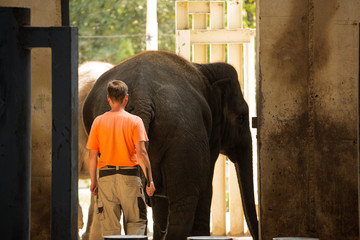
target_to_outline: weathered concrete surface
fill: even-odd
[[[32,110],[32,118],[31,129],[32,133],[31,172],[31,240],[42,239],[50,239],[50,211],[51,189],[51,53],[50,49],[33,49],[31,58],[32,98],[31,102]],[[31,26],[61,26],[61,17],[60,0],[1,0],[0,5],[12,7],[29,7],[31,10]]]
[[[360,0],[319,0],[315,1],[293,0],[259,0],[258,5],[258,84],[258,120],[260,204],[261,235],[263,240],[269,240],[277,236],[304,236],[330,240],[341,239],[354,240],[359,238],[358,201],[357,119],[358,69],[358,23],[360,19]]]

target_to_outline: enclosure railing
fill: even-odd
[[[197,63],[220,62],[226,62],[234,66],[237,71],[239,82],[245,98],[249,106],[250,117],[256,117],[255,88],[255,30],[242,28],[242,1],[235,1],[227,2],[226,11],[224,1],[176,1],[176,53],[189,60]],[[237,178],[235,169],[233,164],[226,164],[226,156],[220,155],[216,163],[213,181],[213,194],[211,216],[211,231],[213,235],[224,235],[239,236],[248,234],[245,222]],[[257,200],[257,167],[256,130],[252,128],[255,195]],[[227,204],[228,203],[229,217],[227,220]]]

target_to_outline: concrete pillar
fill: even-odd
[[[360,18],[360,2],[356,0],[343,1],[333,0],[306,1],[300,0],[262,0],[258,3],[257,42],[259,60],[257,66],[258,81],[257,88],[259,157],[260,169],[260,218],[262,239],[270,239],[276,237],[300,236],[331,240],[339,239],[356,240],[359,235],[357,186],[358,182],[358,147],[357,131],[358,25]]]

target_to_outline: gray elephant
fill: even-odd
[[[89,179],[88,160],[88,151],[85,146],[88,137],[83,123],[83,114],[82,109],[86,98],[96,81],[103,73],[113,67],[113,65],[109,63],[103,62],[93,61],[89,61],[91,62],[86,62],[80,65],[78,69],[78,81],[79,111],[79,124],[78,135],[79,141],[78,145],[79,151],[78,150],[79,168],[79,179]],[[93,212],[94,200],[92,197],[88,216],[87,231],[81,238],[85,240],[88,239],[88,234],[90,231],[90,225],[92,222],[93,216]],[[78,223],[79,229],[82,229],[84,224],[83,221],[82,209],[79,203],[78,214]]]
[[[225,155],[235,164],[242,197],[245,215],[249,229],[254,239],[258,240],[258,223],[255,209],[252,166],[252,144],[249,123],[248,107],[242,95],[238,81],[236,69],[225,63],[201,64],[193,64],[173,53],[160,51],[149,51],[137,55],[121,63],[103,74],[96,82],[85,101],[83,109],[84,124],[88,133],[95,117],[109,110],[106,98],[106,88],[109,81],[116,79],[126,82],[129,88],[129,102],[125,110],[142,118],[149,137],[148,151],[153,171],[154,181],[157,189],[155,196],[151,198],[154,224],[154,239],[167,239],[171,240],[184,239],[191,235],[198,235],[205,236],[210,234],[210,210],[212,194],[212,180],[215,162],[220,152]]]

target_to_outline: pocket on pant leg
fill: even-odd
[[[97,199],[97,211],[96,211],[98,219],[101,221],[103,221],[105,218],[104,210],[103,201],[102,203],[101,199]]]
[[[142,197],[138,197],[138,203],[139,211],[139,215],[140,219],[147,220],[147,215],[146,206],[144,201]]]

